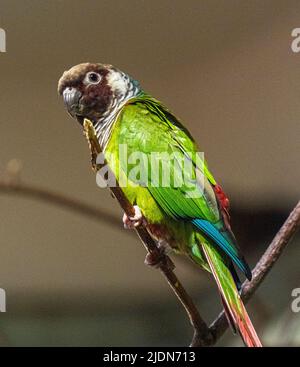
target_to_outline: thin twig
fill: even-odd
[[[282,252],[299,228],[300,226],[300,201],[299,201],[272,241],[271,243],[255,267],[252,273],[253,277],[251,282],[247,281],[243,283],[241,296],[246,303],[252,296],[263,281],[274,265],[279,258]],[[228,325],[224,311],[222,311],[209,328],[214,337],[215,342],[220,338],[227,329]]]
[[[120,220],[102,209],[85,203],[81,201],[48,189],[43,188],[30,184],[26,184],[18,180],[18,181],[3,179],[0,182],[0,194],[18,195],[18,196],[31,198],[37,200],[47,202],[53,205],[57,205],[76,212],[80,214],[115,227],[120,227]],[[173,272],[169,270],[168,266],[164,266],[164,272],[169,284],[180,299],[190,316],[191,322],[195,330],[201,330],[205,331],[208,327],[205,323],[202,323],[202,319],[197,317],[198,312],[193,302]],[[147,232],[142,231],[142,242],[151,244],[153,241]],[[198,338],[198,334],[197,332],[193,338]],[[140,237],[141,231],[137,231]],[[126,231],[126,233],[131,233],[130,231]],[[154,251],[156,251],[156,243],[155,246]],[[171,260],[169,260],[169,264],[171,264]],[[116,191],[114,195],[117,195]]]
[[[87,204],[81,201],[53,191],[29,184],[24,183],[19,181],[16,182],[2,179],[0,182],[0,193],[14,194],[35,199],[44,201],[54,205],[58,205],[60,206],[74,211],[90,218],[92,218],[98,221],[100,220],[108,225],[120,227],[120,221],[113,215],[108,213],[103,209],[99,209],[98,207]]]
[[[165,277],[168,283],[182,304],[186,311],[194,330],[193,340],[192,344],[196,343],[199,346],[211,343],[211,334],[207,325],[200,315],[193,301],[184,288],[173,271],[175,267],[170,258],[159,250],[157,244],[144,226],[138,226],[135,230],[149,254],[150,254],[155,258],[160,260],[157,265],[158,267]],[[96,136],[94,128],[92,124],[89,120],[85,119],[83,126],[84,126],[84,133],[88,141],[91,153],[91,159],[93,168],[97,172],[102,166],[106,165],[107,172],[110,169],[105,161],[101,164],[97,164],[97,157],[101,152],[101,148],[98,140]],[[119,186],[116,177],[114,180],[115,185],[110,187],[110,189],[114,196],[119,202],[121,207],[129,218],[135,216],[135,211],[132,205],[128,200]],[[108,175],[109,177],[113,177],[113,173],[110,171]]]

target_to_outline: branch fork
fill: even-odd
[[[177,277],[174,272],[175,266],[171,259],[162,251],[158,243],[154,241],[144,226],[139,226],[135,230],[142,242],[148,253],[148,258],[153,259],[159,259],[157,266],[163,274],[171,288],[183,306],[188,316],[194,332],[191,346],[196,347],[214,345],[227,329],[228,324],[223,310],[209,327],[202,318],[193,301]],[[119,221],[113,216],[109,215],[99,208],[88,205],[76,199],[45,189],[35,186],[25,184],[19,179],[20,164],[14,161],[9,165],[8,173],[0,179],[0,194],[2,193],[18,195],[48,202],[74,211],[99,221],[100,220],[110,225],[119,226]],[[281,255],[284,249],[300,227],[300,201],[299,201],[253,270],[253,277],[251,282],[245,281],[242,287],[241,295],[244,302],[248,301],[263,281]],[[96,163],[97,157],[101,150],[92,124],[87,119],[84,124],[84,133],[88,141],[91,153],[93,170],[97,172],[101,167]],[[119,187],[111,188],[112,194],[119,202],[124,211],[128,217],[134,217],[135,211]]]
[[[145,226],[141,225],[134,229],[150,256],[156,258],[160,257],[161,261],[156,265],[165,277],[169,285],[183,306],[188,316],[194,331],[193,339],[190,346],[195,347],[209,346],[214,345],[223,334],[229,326],[224,311],[222,311],[209,327],[202,318],[192,299],[188,294],[174,272],[175,266],[171,259],[164,253],[162,253],[158,245],[150,235]],[[300,224],[300,201],[299,201],[255,267],[252,273],[253,277],[251,282],[245,281],[242,286],[241,296],[245,303],[248,301],[262,282],[282,253],[283,250],[299,228]],[[96,163],[97,156],[102,152],[92,124],[89,120],[85,119],[83,124],[84,130],[84,134],[88,142],[91,153],[91,159],[93,168],[97,172],[106,162],[101,166]],[[135,209],[127,199],[116,181],[115,187],[109,187],[112,193],[128,217],[134,217],[135,213]]]
[[[196,347],[214,345],[226,330],[228,326],[224,310],[209,327],[203,320],[192,299],[178,279],[174,272],[175,266],[171,259],[164,253],[160,250],[158,244],[154,241],[145,227],[141,225],[134,229],[151,257],[161,258],[158,267],[165,277],[170,286],[177,297],[182,304],[189,318],[194,331],[194,335],[190,346]],[[245,281],[242,287],[242,299],[247,302],[262,282],[280,256],[283,250],[299,227],[300,223],[300,202],[299,202],[279,231],[270,245],[253,270],[253,277],[251,282]],[[96,162],[97,157],[101,152],[101,148],[95,133],[93,125],[89,120],[85,119],[83,124],[84,132],[90,148],[91,154],[92,166],[96,172],[100,167]],[[135,212],[134,208],[125,196],[123,192],[117,183],[115,187],[110,188],[113,194],[117,199],[125,213],[129,217],[134,217]]]

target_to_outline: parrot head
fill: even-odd
[[[112,114],[114,114],[125,101],[137,95],[141,90],[138,82],[133,79],[126,74],[110,65],[97,63],[83,63],[73,67],[67,71],[64,72],[58,83],[58,92],[63,98],[68,111],[72,117],[76,118],[82,125],[84,118],[91,120],[94,125],[100,124],[108,118]]]

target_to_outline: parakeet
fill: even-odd
[[[99,142],[109,166],[118,180],[127,179],[127,184],[122,186],[122,190],[135,209],[136,216],[130,219],[125,215],[123,220],[126,227],[134,227],[144,221],[146,228],[162,249],[169,247],[179,254],[185,255],[198,265],[212,274],[216,282],[229,324],[234,332],[238,331],[246,345],[250,347],[262,346],[239,295],[240,282],[235,267],[241,270],[250,281],[252,276],[250,268],[242,255],[230,226],[229,207],[229,200],[209,170],[206,160],[197,157],[198,147],[192,136],[179,120],[167,107],[144,91],[136,80],[111,65],[96,63],[84,63],[73,67],[62,75],[59,81],[58,91],[63,98],[69,113],[81,123],[86,117],[93,123]],[[171,156],[169,173],[171,178],[168,185],[162,184],[166,169],[159,165],[156,171],[157,179],[153,185],[153,176],[142,174],[128,177],[128,171],[120,160],[120,148],[126,146],[127,156],[132,156],[136,152],[142,153],[141,166],[146,171],[150,166],[152,153],[167,153],[167,157]],[[190,174],[188,180],[180,185],[174,183],[183,175],[181,159],[189,163]],[[134,162],[128,162],[131,168]],[[192,183],[192,195],[189,183]]]

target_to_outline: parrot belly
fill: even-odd
[[[147,229],[152,237],[157,241],[161,243],[165,246],[172,249],[177,254],[185,255],[209,272],[210,270],[201,249],[201,242],[205,240],[203,236],[197,231],[192,223],[181,220],[175,220],[164,213],[152,196],[148,189],[144,187],[129,184],[128,186],[122,188],[122,190],[129,201],[133,205],[137,205],[140,209],[147,222]]]

